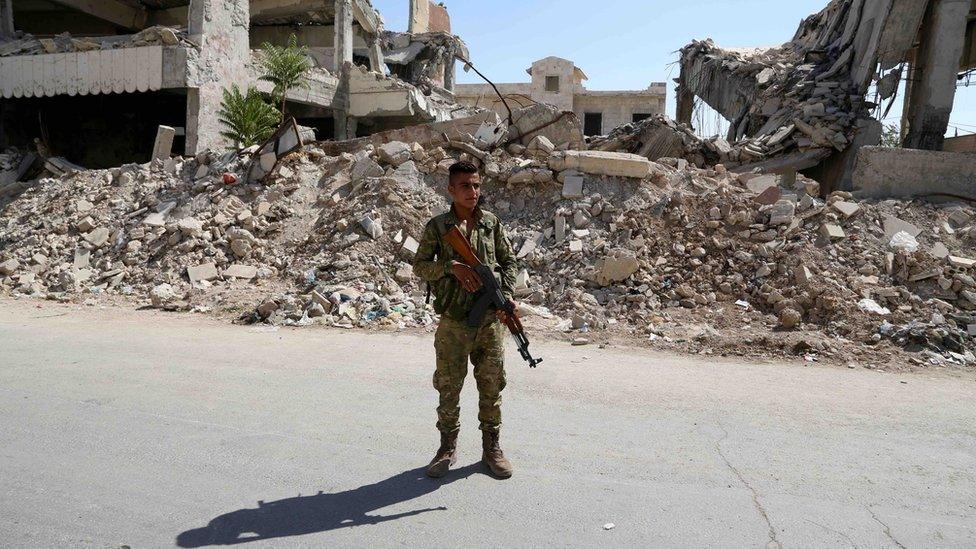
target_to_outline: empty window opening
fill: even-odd
[[[602,113],[584,113],[584,131],[585,135],[590,136],[603,135],[603,117]]]
[[[653,115],[649,113],[634,113],[632,116],[632,122],[636,123],[644,120],[649,118]]]
[[[547,76],[545,84],[547,92],[551,92],[558,93],[560,90],[560,82],[558,76]]]

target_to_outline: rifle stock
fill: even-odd
[[[473,327],[479,327],[483,324],[485,314],[492,308],[506,313],[504,323],[516,339],[517,345],[522,358],[528,362],[530,367],[534,368],[543,360],[533,358],[528,350],[529,342],[525,334],[524,328],[511,302],[504,296],[492,271],[480,261],[467,239],[455,225],[445,236],[444,240],[458,255],[465,264],[472,268],[482,281],[482,288],[479,292],[475,305],[468,318],[468,326]]]

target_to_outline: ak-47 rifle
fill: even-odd
[[[522,358],[528,362],[531,368],[535,368],[543,359],[533,359],[528,349],[529,342],[525,334],[524,328],[516,313],[514,306],[504,295],[491,269],[480,261],[467,239],[458,228],[454,226],[445,237],[445,241],[450,245],[465,264],[472,269],[482,282],[482,287],[476,295],[476,303],[469,315],[467,323],[469,327],[480,327],[483,323],[485,314],[491,309],[506,312],[504,322],[515,338]]]

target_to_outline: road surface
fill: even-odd
[[[706,360],[615,348],[573,347],[559,341],[535,345],[544,366],[530,372],[510,347],[502,442],[517,471],[511,480],[494,480],[481,468],[473,382],[465,386],[459,468],[441,481],[426,480],[421,471],[436,449],[431,336],[233,326],[203,317],[4,300],[0,304],[0,522],[3,547],[191,547],[243,543],[250,547],[549,547],[975,547],[976,536],[976,375],[928,372],[892,375],[864,369]]]

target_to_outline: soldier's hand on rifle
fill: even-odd
[[[497,310],[496,313],[499,320],[504,323],[508,321],[508,315],[507,311],[503,310]],[[518,308],[517,304],[513,300],[509,300],[509,306],[511,310],[516,312],[516,317]]]
[[[469,266],[457,261],[454,261],[451,266],[452,273],[460,282],[465,290],[471,293],[478,291],[483,285],[479,276]]]

